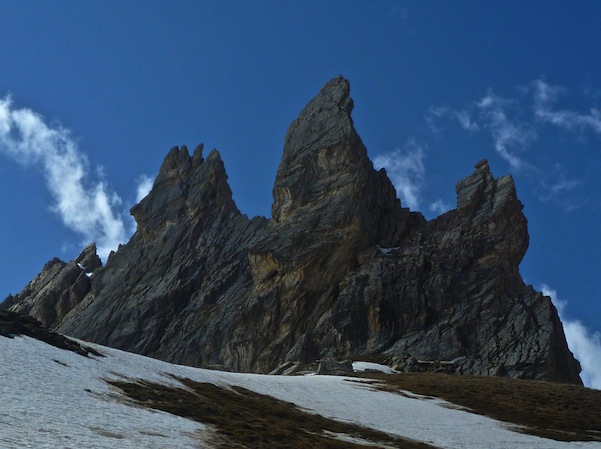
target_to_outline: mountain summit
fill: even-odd
[[[518,267],[528,246],[527,223],[511,177],[494,178],[486,161],[479,161],[473,174],[457,183],[457,208],[427,222],[421,214],[402,207],[384,169],[376,172],[353,125],[349,82],[340,76],[328,82],[293,121],[286,134],[283,157],[276,176],[271,219],[243,216],[234,203],[221,157],[215,149],[204,159],[202,144],[190,155],[186,147],[171,149],[148,196],[131,209],[138,228],[131,240],[110,256],[105,266],[99,268],[92,245],[71,264],[53,260],[21,293],[6,299],[3,305],[32,315],[64,334],[182,364],[223,367],[239,371],[268,372],[289,361],[302,365],[329,358],[386,357],[409,369],[417,363],[451,366],[455,372],[537,379],[580,384],[580,367],[567,346],[562,326],[552,301],[523,282]]]

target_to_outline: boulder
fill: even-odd
[[[319,361],[319,364],[317,369],[316,374],[321,375],[345,375],[354,373],[352,363],[353,362],[349,360],[339,361],[332,358],[326,358]]]

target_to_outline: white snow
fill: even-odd
[[[358,361],[352,363],[353,369],[356,372],[360,372],[369,370],[372,371],[376,371],[388,374],[397,372],[387,365],[379,364],[371,362],[366,362]]]
[[[336,419],[353,422],[368,427],[426,442],[442,448],[498,449],[513,448],[544,449],[601,448],[601,443],[558,442],[513,432],[494,420],[446,406],[445,402],[373,390],[362,380],[331,376],[273,376],[218,372],[174,365],[145,357],[90,344],[108,357],[86,358],[27,337],[0,338],[0,449],[35,448],[87,449],[108,448],[186,448],[209,447],[207,440],[213,435],[210,428],[186,419],[132,405],[102,379],[125,377],[177,384],[167,373],[201,382],[209,382],[222,385],[236,385],[294,403],[305,409]]]
[[[194,437],[194,433],[203,430],[201,425],[183,418],[127,405],[121,396],[116,394],[101,378],[114,377],[108,373],[114,368],[125,374],[141,374],[141,370],[131,371],[128,365],[115,358],[103,359],[86,358],[72,352],[55,348],[37,340],[26,337],[18,337],[11,339],[0,337],[0,404],[0,447],[6,449],[31,447],[52,449],[61,448],[79,449],[116,448],[198,448],[199,440]],[[152,373],[147,373],[157,381],[160,377]]]
[[[399,247],[393,247],[387,248],[379,247],[378,245],[378,247],[380,251],[383,255],[387,255],[394,251],[398,250],[401,248]]]

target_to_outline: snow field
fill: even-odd
[[[213,434],[210,428],[186,419],[132,405],[103,380],[122,378],[139,379],[181,386],[167,374],[220,385],[235,385],[293,403],[306,410],[331,418],[356,424],[450,449],[502,449],[513,448],[544,449],[601,448],[601,443],[559,442],[510,431],[498,421],[451,407],[442,400],[425,399],[418,396],[377,391],[361,380],[334,376],[275,376],[219,372],[175,365],[149,358],[96,345],[90,345],[108,357],[86,358],[27,337],[17,337],[13,339],[0,338],[0,448],[7,449],[32,447],[53,449],[148,448],[187,448],[210,447],[207,442]],[[369,364],[359,364],[358,369],[377,369]]]

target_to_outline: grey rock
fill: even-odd
[[[283,157],[276,176],[271,219],[246,217],[236,208],[219,153],[215,149],[204,160],[201,145],[190,155],[185,147],[170,150],[149,195],[131,210],[137,224],[136,234],[89,277],[82,275],[91,285],[77,284],[83,269],[76,263],[52,262],[21,294],[8,298],[4,304],[43,317],[50,326],[65,334],[175,362],[196,366],[220,365],[230,370],[260,372],[282,371],[329,357],[340,360],[382,354],[395,359],[406,371],[426,369],[418,361],[453,361],[452,366],[440,362],[434,368],[459,372],[580,383],[580,366],[568,349],[559,316],[550,299],[524,284],[518,268],[528,246],[527,223],[511,177],[494,178],[486,161],[478,163],[475,171],[457,184],[457,208],[431,221],[401,205],[384,169],[376,172],[353,125],[349,82],[340,76],[327,83],[290,126],[286,134]],[[54,282],[61,275],[66,282]]]
[[[297,362],[288,361],[283,363],[269,373],[271,375],[293,375],[299,373],[303,367],[301,363]]]
[[[339,361],[332,358],[327,358],[320,360],[317,370],[316,374],[321,375],[343,375],[350,374],[354,372],[351,361],[349,360]]]
[[[6,303],[10,302],[10,310],[20,313],[29,315],[40,321],[43,325],[52,328],[57,327],[74,307],[81,302],[91,289],[92,283],[91,278],[97,268],[101,267],[101,262],[96,253],[96,246],[92,244],[83,250],[81,254],[74,260],[68,263],[64,262],[57,258],[53,259],[46,264],[43,269],[25,288],[21,293],[7,298]]]

